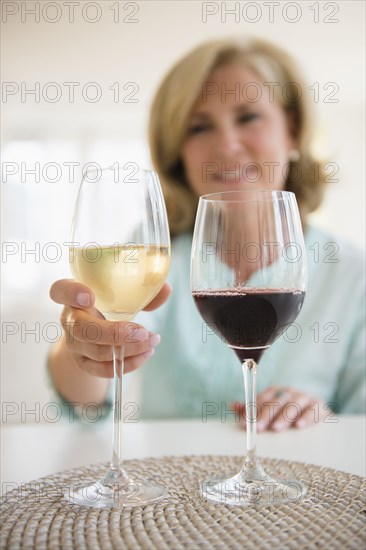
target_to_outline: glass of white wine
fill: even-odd
[[[133,174],[126,175],[126,171],[113,169],[93,169],[85,172],[78,194],[72,226],[72,245],[70,251],[70,265],[75,279],[89,287],[95,293],[95,305],[107,320],[128,322],[156,296],[162,287],[169,271],[170,261],[170,237],[165,205],[157,174],[152,171],[139,169]],[[142,481],[131,478],[123,468],[121,452],[122,404],[122,387],[124,356],[124,345],[113,345],[114,390],[113,454],[109,469],[102,479],[71,490],[66,497],[69,502],[95,508],[109,508],[143,505],[158,501],[166,496],[166,488],[148,481]],[[133,324],[126,332],[133,343]],[[112,331],[118,325],[111,325]]]

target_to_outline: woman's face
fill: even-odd
[[[284,189],[289,159],[289,151],[296,147],[296,140],[292,137],[289,121],[282,108],[273,97],[274,83],[264,84],[256,74],[238,63],[217,68],[212,72],[202,87],[202,92],[195,105],[190,116],[187,134],[182,147],[182,158],[188,183],[197,196],[209,193],[239,189],[266,189],[279,190]]]

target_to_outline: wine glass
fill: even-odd
[[[297,480],[276,480],[264,471],[256,454],[257,415],[256,398],[256,380],[258,364],[264,352],[295,320],[303,304],[307,281],[306,257],[300,216],[294,194],[287,191],[243,190],[218,193],[202,196],[199,202],[192,246],[191,269],[191,287],[194,300],[201,315],[205,321],[235,353],[241,362],[244,379],[247,434],[247,454],[240,472],[232,477],[211,480],[202,484],[203,497],[213,501],[235,505],[270,504],[293,501],[304,497],[307,488]]]
[[[93,169],[85,172],[77,198],[72,227],[72,245],[70,249],[70,265],[75,279],[91,288],[95,295],[95,305],[107,320],[128,322],[156,296],[164,284],[170,266],[170,238],[165,205],[157,173],[137,168],[132,175],[130,169],[128,175],[121,169],[114,169]],[[121,450],[122,406],[122,388],[124,357],[124,345],[113,345],[114,394],[113,451],[109,469],[102,479],[71,491],[66,497],[70,502],[95,508],[110,508],[126,506],[136,506],[158,501],[166,495],[165,488],[147,481],[142,483],[130,477],[123,468]],[[134,331],[132,324],[125,332],[132,343]],[[118,325],[112,323],[110,329],[118,333]]]

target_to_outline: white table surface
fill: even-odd
[[[1,428],[1,483],[2,494],[29,481],[67,469],[109,460],[111,449],[111,422],[107,420],[96,425],[90,424],[71,423],[64,421],[53,424],[3,424]],[[359,475],[365,476],[366,472],[365,440],[366,426],[366,416],[340,416],[332,419],[332,423],[320,423],[305,429],[291,429],[280,433],[266,432],[259,434],[257,448],[259,456],[300,461],[337,469]],[[173,420],[169,421],[141,421],[134,423],[125,423],[123,429],[123,452],[126,459],[151,457],[212,454],[217,455],[244,455],[246,434],[233,422],[209,421],[205,423],[200,420]]]

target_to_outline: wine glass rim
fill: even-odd
[[[272,196],[270,197],[276,196],[280,199],[286,197],[295,197],[294,193],[290,191],[280,190],[274,190],[258,189],[254,190],[244,189],[239,190],[235,190],[218,192],[202,195],[199,199],[208,202],[218,202],[222,200],[226,202],[253,202],[259,199],[262,200],[270,200],[267,198],[265,197]],[[253,198],[245,197],[245,194],[250,194],[254,194],[253,193],[257,194],[257,198]],[[230,201],[230,195],[234,196]],[[243,195],[243,197],[239,198],[239,195]],[[238,197],[235,198],[236,194]]]

